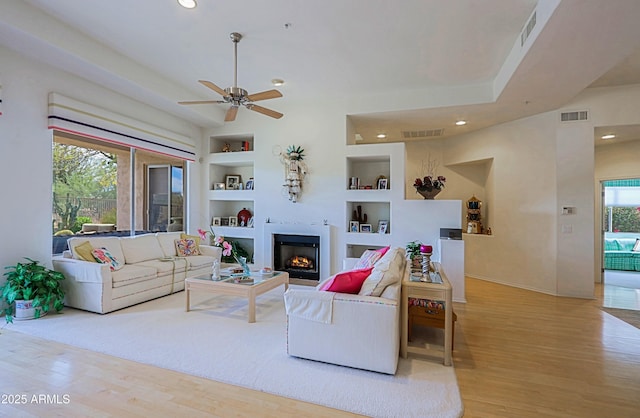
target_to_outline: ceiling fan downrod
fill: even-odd
[[[234,83],[233,87],[237,89],[237,49],[239,41],[243,38],[241,34],[236,32],[231,32],[230,37],[234,44]]]

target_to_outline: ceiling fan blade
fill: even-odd
[[[261,106],[253,104],[247,104],[246,107],[251,110],[258,112],[271,117],[273,118],[280,119],[283,115],[283,114],[273,110],[265,108]]]
[[[248,96],[247,95],[247,99],[252,102],[269,99],[282,97],[282,93],[275,89],[270,90],[252,94]]]
[[[200,100],[196,101],[179,101],[178,104],[185,105],[193,105],[206,104],[210,104],[225,103],[225,101],[219,100]]]
[[[238,106],[234,106],[231,106],[226,113],[225,118],[225,122],[235,121],[236,117],[238,110]]]
[[[209,81],[203,80],[199,80],[198,82],[207,87],[213,90],[219,94],[224,97],[228,96],[227,92],[223,89],[222,89],[213,83]]]

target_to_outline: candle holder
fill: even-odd
[[[432,254],[433,253],[429,252],[427,253],[421,253],[422,257],[422,263],[421,261],[422,269],[422,281],[429,282],[431,282],[430,273],[430,272],[434,271],[431,264],[431,260],[430,258]]]

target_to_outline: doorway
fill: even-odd
[[[603,266],[602,275],[604,291],[603,306],[611,308],[640,310],[640,178],[608,180],[601,182],[603,200],[602,256]]]

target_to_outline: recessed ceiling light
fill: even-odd
[[[196,7],[197,5],[197,4],[196,0],[177,0],[179,4],[183,7],[188,9],[192,9]]]
[[[284,84],[284,80],[275,78],[271,80],[271,81],[274,86],[280,86]]]
[[[381,133],[377,135],[377,138],[382,139],[386,138],[388,136],[384,133]]]
[[[612,134],[606,134],[608,135],[604,135],[600,138],[607,140],[605,139],[612,139],[616,137],[616,135]]]
[[[464,120],[459,120],[454,123],[458,126],[461,126],[466,125],[467,122]]]

